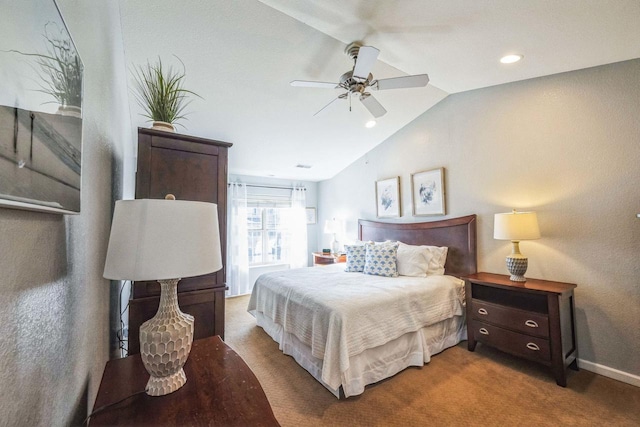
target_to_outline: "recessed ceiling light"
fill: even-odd
[[[523,55],[519,54],[512,54],[504,56],[499,61],[504,64],[509,64],[517,62],[523,59]]]
[[[369,120],[365,125],[365,127],[370,128],[374,127],[375,125],[376,127],[377,122],[374,120]]]

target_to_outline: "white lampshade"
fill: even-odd
[[[327,234],[331,234],[338,233],[339,231],[339,225],[337,220],[335,219],[331,219],[333,220],[326,220],[324,226],[324,233]]]
[[[217,271],[222,268],[217,205],[212,203],[173,200],[138,199],[117,201],[115,208],[104,273],[105,278],[117,280],[162,280],[197,276]]]
[[[494,239],[515,241],[539,239],[540,233],[537,220],[537,216],[535,212],[514,212],[494,214]]]

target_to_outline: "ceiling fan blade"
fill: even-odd
[[[314,117],[320,113],[322,111],[328,107],[334,102],[342,97],[343,98],[345,98],[341,95],[335,98],[319,110],[313,115]]]
[[[328,88],[330,89],[339,88],[339,84],[335,83],[308,81],[295,80],[290,82],[290,85],[296,87],[303,87],[324,88]]]
[[[381,117],[387,113],[387,110],[371,95],[367,96],[361,96],[360,99],[363,104],[375,118]]]
[[[378,80],[374,87],[378,90],[383,90],[404,88],[421,87],[425,86],[429,83],[429,78],[427,74],[421,74],[419,75],[415,75],[392,78]]]
[[[353,72],[353,77],[357,77],[361,79],[366,80],[368,77],[378,56],[380,51],[376,48],[371,46],[361,46],[359,49],[356,61]]]

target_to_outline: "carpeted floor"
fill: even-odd
[[[249,296],[227,299],[225,340],[246,362],[260,381],[270,402],[276,417],[282,426],[481,426],[640,426],[640,388],[603,377],[584,370],[579,372],[569,371],[568,388],[557,387],[550,372],[544,366],[526,362],[480,344],[473,353],[466,350],[466,341],[433,357],[430,363],[420,368],[409,368],[389,379],[370,386],[359,396],[338,400],[290,357],[280,353],[277,344],[260,328],[256,326],[255,320],[246,310]]]

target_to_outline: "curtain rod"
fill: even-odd
[[[269,185],[249,184],[243,184],[248,187],[265,188],[278,189],[293,190],[294,188],[290,186],[281,186]],[[306,187],[302,186],[304,187],[301,187],[303,191],[306,191]],[[228,183],[228,186],[232,184]]]

